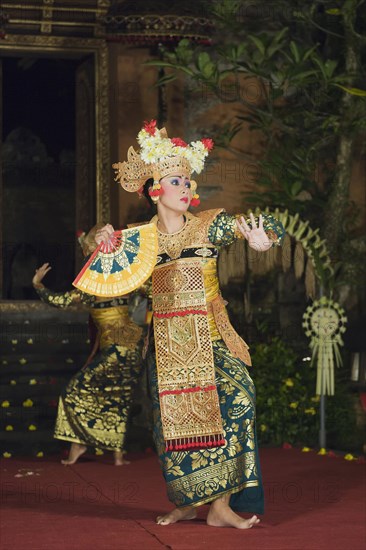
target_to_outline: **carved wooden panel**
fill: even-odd
[[[0,220],[0,297],[3,297],[3,255],[2,251],[3,247],[3,233],[2,214]],[[3,137],[1,133],[0,138],[0,215],[3,210],[2,172],[2,160],[1,151],[2,141]],[[3,125],[2,98],[2,62],[0,59],[0,127],[2,132]]]
[[[75,194],[75,213],[76,217],[75,224],[77,230],[83,230],[87,232],[95,224],[96,220],[95,195],[96,185],[95,154],[96,147],[95,118],[95,105],[94,62],[92,56],[82,61],[76,71],[76,171]],[[76,272],[82,266],[82,254],[79,248],[77,248],[75,262]]]

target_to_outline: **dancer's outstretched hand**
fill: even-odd
[[[46,274],[52,269],[49,263],[44,263],[44,264],[37,269],[36,268],[35,275],[33,276],[32,283],[34,285],[39,285],[42,281]]]
[[[243,235],[247,240],[250,247],[258,251],[264,252],[272,247],[273,242],[269,238],[265,232],[263,228],[263,218],[261,214],[259,217],[258,228],[253,214],[251,212],[250,217],[252,227],[250,228],[243,217],[237,220],[237,224],[239,229]]]

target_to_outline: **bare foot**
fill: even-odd
[[[124,451],[115,451],[114,454],[114,465],[117,466],[127,465],[130,464],[130,461],[126,460],[124,457]]]
[[[70,449],[68,458],[64,460],[60,460],[63,465],[70,465],[75,464],[80,457],[80,456],[86,452],[87,448],[86,446],[78,443],[72,443]]]
[[[207,523],[209,526],[220,527],[234,527],[240,529],[249,529],[258,524],[260,520],[255,514],[249,519],[244,519],[235,513],[223,499],[218,499],[212,503],[207,518]]]
[[[195,507],[190,506],[183,508],[176,508],[171,512],[163,516],[158,516],[156,519],[156,523],[162,525],[167,525],[175,523],[179,521],[186,520],[191,520],[196,518],[197,515]]]

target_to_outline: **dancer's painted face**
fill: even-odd
[[[163,191],[159,201],[161,204],[170,209],[179,212],[186,212],[190,204],[192,197],[191,184],[188,177],[180,175],[173,174],[164,177],[160,181]]]

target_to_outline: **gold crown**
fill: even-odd
[[[140,190],[149,178],[153,178],[157,171],[160,179],[170,174],[176,174],[183,175],[189,178],[192,171],[189,161],[182,157],[176,156],[163,158],[160,162],[153,164],[146,164],[141,158],[140,154],[131,146],[128,151],[127,157],[128,161],[116,163],[112,165],[115,171],[115,181],[119,181],[124,190],[131,192],[135,192]]]
[[[192,172],[200,173],[204,166],[205,159],[213,146],[213,141],[207,138],[187,144],[180,138],[169,138],[165,128],[159,130],[156,126],[156,121],[145,122],[137,137],[140,148],[139,153],[131,146],[128,151],[127,161],[113,164],[115,172],[115,181],[119,181],[122,187],[129,192],[141,191],[146,181],[151,178],[158,180],[170,174],[182,175],[190,178]]]
[[[140,155],[136,152],[132,146],[128,150],[127,161],[113,164],[112,166],[115,171],[115,181],[119,181],[122,187],[129,192],[134,192],[139,190],[150,177],[152,177],[152,169],[151,165],[146,165],[141,159]]]

